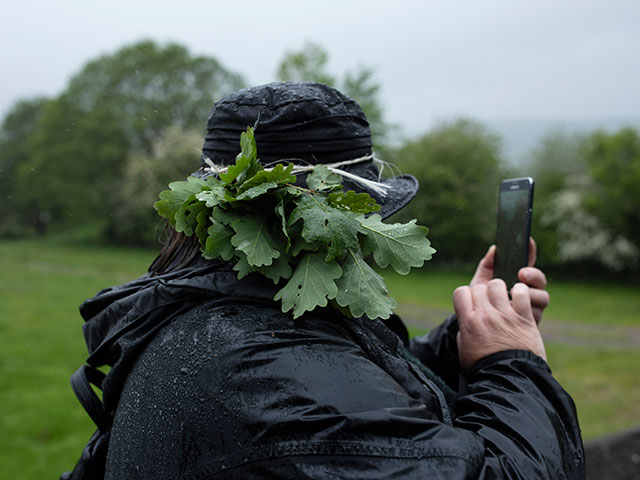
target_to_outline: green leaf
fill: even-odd
[[[363,231],[366,235],[363,246],[363,252],[367,254],[372,253],[377,264],[384,269],[390,264],[398,274],[407,274],[412,267],[421,267],[425,261],[430,259],[435,251],[430,245],[430,241],[426,237],[429,228],[417,225],[415,219],[405,224],[396,223],[392,224],[383,223],[379,215],[375,214],[362,220]]]
[[[286,215],[284,207],[284,201],[280,199],[280,202],[276,205],[275,210],[276,215],[281,221],[281,226],[282,232],[286,240],[285,252],[289,251],[291,247],[291,241],[287,227],[287,222]]]
[[[338,257],[342,258],[349,249],[358,250],[358,239],[357,234],[361,226],[355,218],[355,214],[335,208],[327,204],[323,196],[306,194],[296,199],[297,207],[292,211],[289,221],[289,226],[303,218],[303,226],[301,234],[305,241],[311,244],[319,243],[327,246],[326,262],[330,262]]]
[[[379,318],[386,319],[398,305],[390,295],[381,276],[374,271],[359,255],[350,251],[342,265],[343,275],[337,282],[338,292],[336,296],[337,303],[343,307],[347,307],[355,318],[365,315],[371,319]]]
[[[293,271],[289,263],[289,259],[287,255],[282,255],[273,261],[272,265],[268,267],[258,267],[257,271],[263,275],[270,279],[276,284],[282,279],[287,279],[291,278]]]
[[[288,183],[294,183],[296,180],[296,176],[290,173],[295,165],[289,163],[286,167],[282,164],[278,164],[271,170],[261,170],[241,184],[238,189],[238,200],[249,199],[255,198],[260,195],[266,192],[270,189],[279,187]]]
[[[231,239],[235,233],[232,229],[219,222],[216,222],[208,228],[207,233],[208,235],[203,252],[204,256],[209,259],[221,259],[227,261],[233,258],[235,251],[231,243]]]
[[[175,215],[176,222],[175,225],[175,230],[178,232],[182,232],[188,236],[192,235],[197,225],[197,215],[206,207],[204,203],[196,201],[196,195],[191,195]]]
[[[195,231],[201,245],[204,247],[206,243],[208,236],[207,231],[210,224],[211,226],[211,217],[212,209],[208,208],[204,208],[198,214],[196,218],[197,224]]]
[[[254,133],[254,129],[251,127],[247,127],[247,130],[241,134],[240,143],[241,151],[237,156],[242,156],[248,158],[257,158],[257,148]]]
[[[154,203],[154,207],[160,216],[168,219],[171,225],[175,225],[175,215],[189,198],[191,196],[201,191],[203,187],[207,187],[206,182],[202,179],[190,176],[186,181],[180,181],[169,183],[170,190],[162,191],[159,195],[160,199]]]
[[[319,165],[314,167],[313,172],[308,175],[306,181],[309,189],[319,192],[330,191],[336,190],[342,186],[342,176],[332,173],[325,165]]]
[[[219,174],[220,179],[225,183],[223,184],[230,185],[244,170],[248,169],[251,159],[246,157],[242,157],[237,159],[234,165],[228,166],[227,171]]]
[[[279,244],[272,236],[268,230],[269,219],[267,216],[246,215],[233,221],[231,225],[236,233],[231,239],[232,245],[245,254],[249,265],[257,267],[271,265],[274,259],[280,256]]]
[[[252,200],[266,193],[270,190],[278,187],[279,185],[275,182],[267,182],[255,186],[245,191],[237,196],[235,199],[239,201],[244,200]]]
[[[380,206],[376,202],[368,193],[357,193],[352,190],[345,192],[340,191],[330,193],[327,198],[329,205],[339,208],[360,213],[368,213],[380,210]]]
[[[212,212],[212,216],[214,221],[222,223],[226,225],[230,225],[234,221],[239,218],[244,214],[240,213],[236,213],[233,209],[228,210],[218,206],[218,207],[213,208]]]
[[[257,267],[253,266],[248,263],[247,258],[242,252],[240,252],[237,263],[234,265],[233,270],[238,272],[237,279],[241,279],[250,273],[257,271]]]
[[[335,262],[326,263],[320,253],[311,253],[305,255],[298,264],[291,278],[283,288],[276,293],[274,300],[282,300],[282,311],[286,312],[292,309],[294,318],[298,318],[306,311],[310,311],[319,306],[326,306],[328,300],[333,299],[337,293],[337,287],[335,281],[342,273],[340,266]]]
[[[211,208],[225,203],[231,203],[235,201],[235,198],[227,192],[225,188],[220,184],[212,184],[210,190],[203,191],[196,194],[196,199],[206,204],[206,206]]]
[[[216,187],[224,187],[223,183],[214,175],[209,175],[204,179],[206,183],[207,187],[208,185],[211,190],[218,188]]]
[[[301,196],[303,194],[303,190],[300,189],[300,187],[289,185],[285,187],[286,194],[291,197],[293,198]]]
[[[231,185],[235,180],[240,185],[246,178],[250,178],[263,168],[257,158],[257,149],[253,132],[253,128],[248,127],[246,132],[242,132],[240,143],[241,147],[241,151],[236,157],[235,164],[228,167],[226,173],[220,173],[219,177],[224,185]]]
[[[313,244],[308,243],[302,238],[297,238],[295,242],[291,251],[293,257],[296,257],[303,251],[317,252],[320,248],[321,245],[317,243]]]

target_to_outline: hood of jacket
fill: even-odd
[[[89,355],[88,363],[94,366],[113,365],[118,361],[118,344],[125,339],[132,340],[132,336],[143,338],[151,334],[186,308],[190,308],[204,300],[219,299],[223,301],[265,302],[275,304],[273,297],[276,291],[275,285],[259,275],[250,275],[240,280],[228,264],[202,260],[197,265],[160,275],[147,274],[131,282],[102,290],[80,306],[80,312],[84,320],[83,331]]]
[[[233,303],[277,305],[272,298],[277,290],[271,281],[257,274],[247,276],[240,280],[229,264],[209,261],[199,258],[194,264],[182,269],[160,275],[147,274],[131,282],[102,290],[79,306],[84,321],[83,332],[89,355],[87,363],[95,367],[110,366],[111,370],[103,386],[105,407],[109,398],[117,398],[128,372],[140,353],[159,330],[178,316],[188,311],[204,301],[218,300],[222,303]]]

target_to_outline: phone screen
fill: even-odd
[[[505,180],[501,183],[499,201],[496,246],[496,262],[494,266],[494,277],[503,279],[509,289],[518,281],[517,276],[519,269],[527,265],[533,195],[533,178],[524,178]]]

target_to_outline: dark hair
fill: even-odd
[[[183,233],[176,232],[167,222],[165,229],[168,234],[168,238],[164,244],[160,252],[149,267],[149,272],[153,275],[158,275],[187,267],[196,259],[201,255],[200,248],[200,244],[196,235],[187,236]]]

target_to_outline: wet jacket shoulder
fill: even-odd
[[[344,319],[338,315],[309,315],[294,321],[263,299],[239,299],[221,302],[220,298],[200,302],[172,317],[145,344],[132,366],[119,398],[107,464],[107,478],[182,478],[186,479],[243,478],[582,478],[584,474],[581,443],[573,403],[553,378],[545,362],[532,354],[520,351],[504,352],[482,359],[467,378],[465,390],[452,397],[444,383],[434,373],[440,366],[421,364],[405,347],[403,341],[380,321]],[[430,347],[416,355],[439,357]],[[447,335],[443,335],[431,343],[441,345]]]

